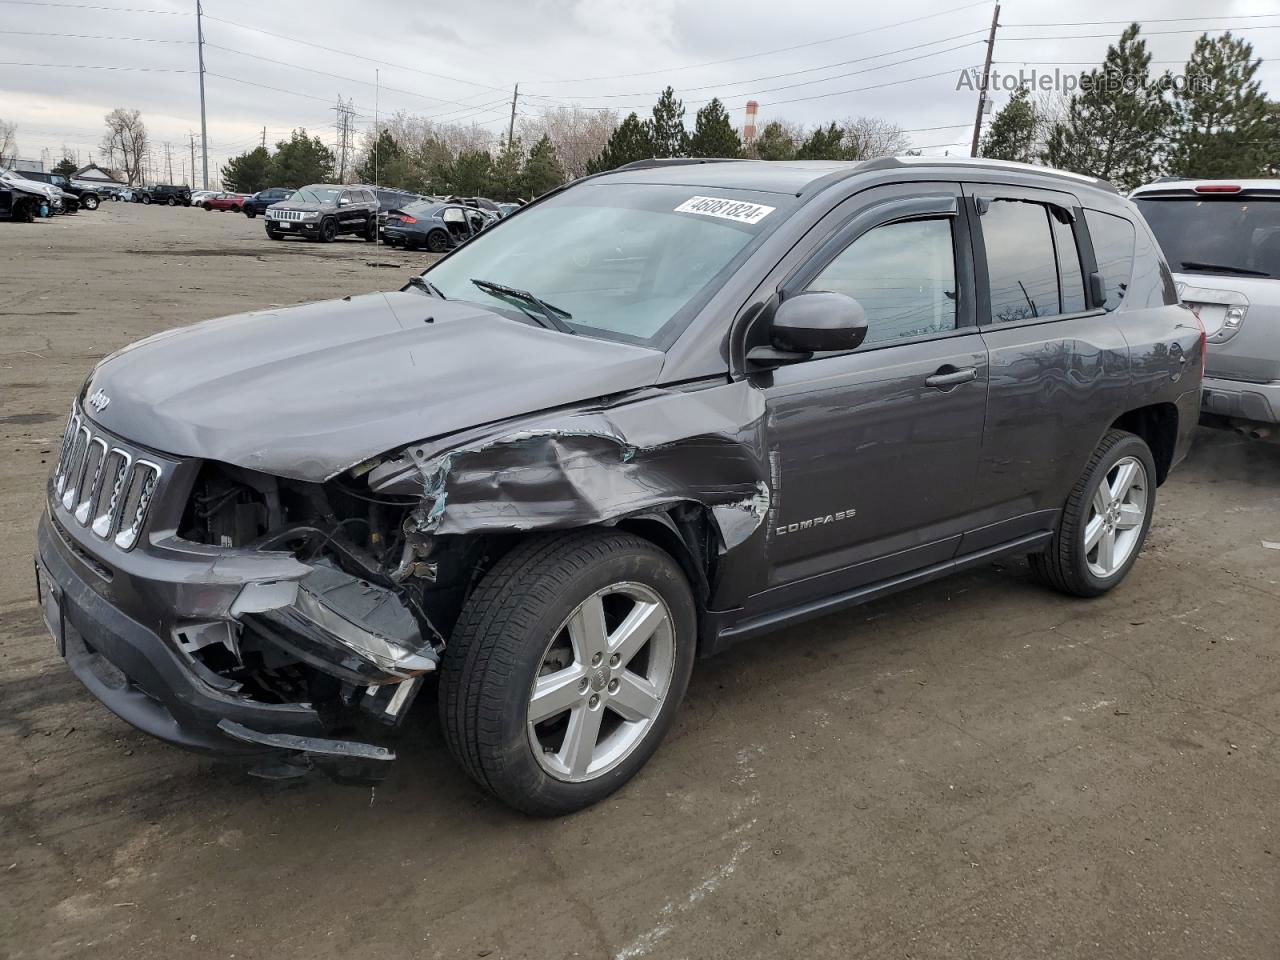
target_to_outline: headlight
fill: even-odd
[[[314,219],[318,217],[319,213],[315,211],[308,211],[302,213],[302,219],[307,220]]]

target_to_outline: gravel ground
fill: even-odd
[[[1263,545],[1280,541],[1280,448],[1204,431],[1191,458],[1161,490],[1149,546],[1127,582],[1110,596],[1086,603],[1034,586],[1023,563],[1003,563],[760,639],[698,666],[683,713],[667,743],[631,786],[600,806],[561,821],[530,821],[488,800],[453,767],[428,710],[413,718],[392,777],[375,791],[316,782],[283,787],[227,777],[210,763],[139,735],[98,706],[56,659],[33,602],[31,554],[44,483],[71,397],[97,358],[157,330],[237,311],[399,286],[425,258],[349,240],[329,245],[268,242],[259,220],[205,211],[108,204],[99,211],[26,226],[0,223],[0,922],[0,958],[338,957],[653,958],[1249,958],[1280,958],[1280,653],[1280,551]]]

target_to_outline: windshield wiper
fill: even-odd
[[[449,299],[438,288],[423,276],[419,275],[415,275],[409,279],[408,284],[442,300]]]
[[[1180,268],[1184,270],[1226,273],[1243,276],[1266,277],[1271,276],[1267,272],[1232,266],[1194,261],[1183,261]]]
[[[573,333],[572,328],[564,321],[572,318],[572,314],[546,302],[529,292],[483,279],[471,278],[470,282],[491,295],[511,299],[531,305],[538,311],[537,315],[524,310],[527,315],[545,327],[566,333]]]

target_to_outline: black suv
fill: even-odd
[[[156,336],[99,363],[76,397],[38,531],[38,589],[48,625],[73,672],[120,717],[173,744],[300,771],[317,764],[348,778],[373,777],[395,754],[385,743],[425,682],[436,684],[443,736],[466,773],[509,804],[537,814],[565,813],[602,799],[640,770],[672,724],[696,661],[738,641],[1012,555],[1029,554],[1033,574],[1064,593],[1090,598],[1117,587],[1140,556],[1160,485],[1187,453],[1199,412],[1205,330],[1179,300],[1160,250],[1134,206],[1101,180],[1018,165],[922,158],[913,161],[640,163],[559,188],[445,256],[402,290],[248,314]],[[343,186],[305,189],[320,216],[335,216]]]
[[[266,236],[278,241],[290,235],[306,237],[329,243],[341,234],[356,234],[371,242],[378,240],[378,217],[379,203],[372,188],[329,184],[313,184],[298,189],[288,200],[273,204],[265,215]]]
[[[80,208],[91,211],[97,209],[101,201],[101,196],[95,188],[75,185],[65,176],[53,173],[34,171],[20,171],[20,175],[28,179],[48,183],[56,186],[77,198]]]
[[[135,191],[134,200],[146,204],[166,204],[170,206],[191,206],[191,189],[184,185],[173,185],[161,184]]]
[[[243,202],[242,209],[245,215],[251,219],[263,214],[269,206],[289,199],[295,192],[291,189],[278,187],[265,189],[254,194]]]

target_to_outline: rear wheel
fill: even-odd
[[[378,238],[378,224],[376,216],[368,218],[364,233],[366,242],[376,242]]]
[[[255,211],[251,209],[245,208],[243,211],[247,218],[254,219],[257,215]]]
[[[1136,561],[1150,527],[1155,501],[1156,469],[1150,449],[1139,436],[1115,429],[1104,437],[1068,498],[1053,541],[1043,553],[1030,556],[1031,568],[1038,578],[1059,591],[1082,597],[1096,597],[1111,590],[1126,576]]]
[[[670,556],[647,541],[626,533],[597,530],[531,538],[503,557],[483,579],[467,601],[445,651],[440,684],[440,716],[450,750],[470,776],[509,805],[537,816],[565,814],[599,801],[626,783],[653,754],[669,727],[686,690],[694,658],[696,613],[693,598],[682,570]]]
[[[427,248],[431,253],[441,253],[448,249],[449,241],[447,234],[441,230],[435,230],[428,234],[426,242]]]
[[[82,200],[82,204],[85,209],[91,211],[96,210],[99,205],[99,199],[96,197],[91,195],[86,197]]]

